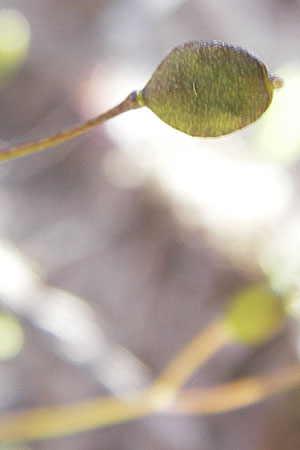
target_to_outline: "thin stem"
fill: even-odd
[[[230,341],[231,336],[221,319],[215,321],[188,343],[184,349],[175,356],[159,376],[149,388],[128,395],[128,401],[123,401],[110,397],[97,399],[72,405],[59,406],[46,408],[41,408],[8,414],[0,417],[0,440],[6,440],[15,441],[45,439],[64,435],[123,422],[155,413],[167,412],[170,407],[173,413],[172,405],[176,405],[176,396],[181,387],[200,365],[204,364],[217,350]]]
[[[125,402],[112,397],[100,398],[71,405],[42,408],[14,413],[1,417],[0,426],[0,438],[2,442],[12,442],[42,440],[72,434],[97,428],[119,424],[134,419],[153,414],[196,415],[207,415],[231,411],[254,404],[269,397],[294,388],[300,385],[300,366],[296,364],[271,373],[241,379],[209,388],[195,389],[186,389],[181,392],[173,404],[159,410],[153,410],[149,404],[147,391],[140,391]]]
[[[225,344],[230,341],[230,334],[222,320],[217,320],[197,336],[170,362],[162,373],[149,388],[133,393],[124,401],[109,396],[95,399],[75,404],[21,411],[0,417],[0,441],[29,441],[46,439],[113,425],[153,414],[170,414],[205,415],[229,411],[254,404],[272,395],[294,388],[300,384],[300,365],[296,364],[268,374],[244,378],[231,382],[208,388],[179,390],[196,369]]]
[[[174,404],[165,412],[174,414],[203,415],[214,414],[233,410],[255,404],[269,397],[294,388],[300,385],[300,367],[298,363],[284,368],[272,373],[244,378],[209,388],[183,390],[178,396]]]
[[[186,345],[171,361],[155,381],[149,390],[149,398],[153,403],[155,402],[163,408],[174,400],[182,387],[189,378],[217,351],[225,345],[232,341],[232,336],[229,330],[223,320],[220,319],[215,321],[203,330]]]
[[[103,397],[74,404],[27,410],[2,416],[0,423],[0,440],[3,442],[15,442],[41,440],[68,435],[97,428],[114,425],[142,417],[151,413],[150,405],[145,403],[142,391],[127,401],[122,401],[113,397]]]
[[[138,93],[134,91],[122,102],[118,105],[104,113],[90,120],[76,126],[68,128],[52,135],[41,139],[32,141],[15,146],[0,149],[0,161],[4,161],[17,158],[23,156],[28,155],[47,148],[52,147],[83,134],[103,123],[109,119],[127,111],[141,107],[143,105],[138,99]]]

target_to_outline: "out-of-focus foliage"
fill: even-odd
[[[8,79],[22,64],[27,54],[30,42],[30,28],[28,23],[24,16],[18,11],[10,9],[0,9],[0,85]]]
[[[273,98],[272,106],[259,125],[258,129],[254,142],[258,153],[265,158],[271,161],[283,164],[290,164],[296,161],[300,155],[300,129],[299,125],[300,109],[300,66],[296,64],[290,64],[280,68],[279,71],[284,80],[284,88]]]
[[[14,316],[10,315],[0,312],[0,361],[4,361],[13,358],[16,354],[20,352],[23,346],[24,338],[23,331],[21,326],[19,322]]]
[[[273,337],[281,327],[284,321],[285,315],[281,299],[271,291],[267,284],[260,284],[248,287],[241,290],[233,296],[230,302],[226,316],[227,323],[234,337],[238,342],[246,344],[257,345]]]

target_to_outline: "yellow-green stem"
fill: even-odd
[[[20,157],[34,153],[47,148],[52,147],[83,134],[103,123],[109,119],[132,109],[140,108],[142,105],[137,99],[137,92],[134,91],[122,102],[113,108],[95,118],[81,124],[66,129],[47,137],[37,140],[32,141],[15,146],[0,149],[0,161],[4,161]]]

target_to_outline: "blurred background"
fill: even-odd
[[[300,0],[84,0],[26,0],[0,0],[0,143],[4,146],[43,136],[94,116],[113,106],[133,90],[143,87],[161,60],[177,45],[189,40],[221,40],[247,47],[265,62],[269,70],[285,79],[285,87],[274,94],[273,103],[263,118],[247,129],[220,139],[194,139],[168,127],[146,109],[126,113],[87,135],[36,155],[0,165],[0,412],[86,400],[109,392],[119,397],[128,390],[145,386],[189,340],[223,312],[234,294],[245,287],[265,280],[272,289],[289,300],[287,327],[271,341],[256,347],[229,345],[193,377],[190,384],[196,386],[212,385],[278,368],[299,359],[300,225],[299,183],[300,127]],[[300,448],[300,396],[294,391],[241,410],[207,417],[153,417],[73,436],[15,446],[14,450],[47,449],[232,450],[275,449],[296,450]]]

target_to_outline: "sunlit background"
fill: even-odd
[[[192,379],[193,386],[210,385],[268,369],[272,370],[300,358],[300,203],[299,199],[300,113],[300,1],[260,0],[69,0],[8,0],[0,0],[0,142],[3,146],[43,136],[98,114],[119,102],[133,90],[143,87],[160,61],[175,46],[187,40],[222,40],[248,47],[265,62],[269,70],[284,79],[284,88],[275,92],[271,107],[257,123],[238,133],[218,139],[195,139],[170,128],[144,108],[116,118],[88,135],[43,153],[0,165],[0,410],[5,411],[82,400],[110,392],[120,397],[130,390],[147,385],[177,351],[214,318],[222,314],[231,297],[241,288],[263,280],[285,300],[289,319],[286,328],[270,342],[258,347],[228,346]],[[300,448],[300,396],[295,391],[242,410],[208,417],[158,417],[60,439],[9,447],[9,450],[51,449],[226,450],[281,449],[296,450]]]

